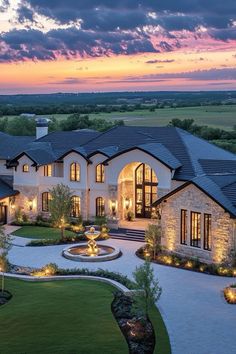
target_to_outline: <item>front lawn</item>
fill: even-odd
[[[6,289],[12,293],[13,297],[6,305],[0,306],[0,321],[1,325],[0,338],[0,353],[7,354],[23,353],[28,354],[58,354],[62,353],[71,354],[128,354],[128,346],[111,311],[111,303],[113,299],[114,288],[104,283],[86,280],[53,281],[34,283],[10,279],[6,279]],[[155,330],[157,343],[154,354],[171,354],[168,334],[159,311],[154,307],[150,315]]]
[[[13,235],[27,238],[40,239],[53,239],[53,240],[62,238],[61,237],[61,233],[60,229],[54,228],[45,227],[33,226],[24,226],[14,232]],[[71,231],[65,230],[65,236],[72,237],[76,235]]]
[[[5,305],[0,308],[0,321],[1,325],[0,338],[0,353],[5,354],[25,353],[26,354],[50,354],[54,353],[73,354],[81,353],[86,354],[122,354],[128,353],[128,347],[116,321],[113,316],[111,310],[111,305],[114,289],[109,285],[98,282],[83,280],[75,280],[33,283],[7,279],[6,283],[6,287],[13,295],[12,299]]]

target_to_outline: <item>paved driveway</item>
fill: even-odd
[[[232,354],[236,353],[236,306],[226,304],[222,296],[221,291],[225,285],[231,284],[232,279],[207,275],[154,264],[153,267],[163,289],[163,292],[160,300],[158,306],[162,314],[170,336],[173,354]],[[25,247],[13,246],[9,254],[9,259],[11,263],[18,265],[34,267],[40,267],[48,263],[53,262],[57,263],[59,267],[68,268],[83,267],[91,269],[101,268],[113,271],[117,271],[130,277],[136,266],[142,264],[142,260],[136,257],[134,253],[141,244],[135,242],[115,240],[101,242],[105,244],[112,244],[120,248],[123,253],[122,257],[116,260],[108,262],[93,263],[80,263],[71,261],[66,259],[61,256],[61,251],[66,246],[32,247]]]

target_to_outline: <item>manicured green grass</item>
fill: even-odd
[[[169,338],[168,333],[160,313],[156,308],[157,307],[153,307],[150,313],[150,318],[152,322],[154,329],[155,329],[156,343],[154,354],[171,354],[171,350]]]
[[[81,280],[32,283],[15,280],[6,280],[6,288],[14,295],[10,302],[0,308],[0,321],[1,325],[0,338],[0,354],[7,354],[81,354],[124,354],[128,353],[128,347],[116,321],[113,316],[111,310],[111,304],[113,297],[113,288],[107,284],[91,281]]]
[[[1,325],[0,338],[0,354],[42,354],[61,354],[111,354],[128,354],[128,347],[125,340],[111,311],[111,306],[114,288],[106,284],[98,282],[85,280],[75,280],[33,283],[10,279],[6,279],[6,289],[14,295],[7,305],[0,307],[0,321]],[[159,312],[154,306],[150,316],[156,332],[156,343],[155,354],[171,354],[168,334]]]
[[[14,232],[13,235],[27,238],[42,239],[60,239],[61,237],[61,232],[59,229],[53,228],[34,226],[24,226]],[[75,235],[72,231],[65,230],[65,235],[67,236],[71,236],[71,237]]]

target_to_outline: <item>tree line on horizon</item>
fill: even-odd
[[[168,124],[168,126],[178,127],[187,131],[192,134],[207,140],[215,144],[220,147],[230,151],[236,154],[236,125],[234,126],[232,131],[228,131],[218,128],[210,127],[206,125],[203,126],[195,124],[194,119],[182,119],[174,118]],[[116,126],[120,126],[124,125],[124,120],[111,121],[101,118],[90,119],[89,115],[82,115],[79,113],[75,113],[62,120],[60,120],[52,117],[49,126],[49,132],[56,131],[71,131],[81,129],[91,129],[103,132],[108,130]],[[8,118],[6,117],[0,119],[0,131],[11,135],[28,136],[35,136],[36,124],[35,119],[31,118],[23,117]]]

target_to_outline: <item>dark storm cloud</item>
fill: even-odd
[[[21,0],[16,12],[19,23],[27,25],[28,31],[22,30],[12,30],[7,33],[0,35],[0,45],[5,49],[0,51],[0,61],[10,60],[10,61],[31,59],[36,60],[53,60],[59,56],[69,58],[77,55],[94,57],[115,54],[125,54],[170,52],[182,47],[181,39],[187,38],[185,31],[192,32],[196,40],[201,36],[197,31],[201,25],[206,27],[210,37],[220,41],[236,40],[236,29],[233,25],[233,21],[236,20],[236,0],[230,0],[144,0],[122,0],[118,1],[100,0]],[[59,28],[46,33],[39,30],[30,30],[30,23],[36,23],[37,15],[42,15],[49,19],[53,19],[58,25],[65,24],[70,28]],[[2,0],[2,11],[9,6],[9,0]]]
[[[9,61],[14,61],[30,59],[35,60],[54,60],[58,56],[62,56],[68,59],[77,55],[83,56],[98,57],[103,55],[118,54],[133,54],[141,52],[158,52],[148,38],[144,38],[137,32],[130,33],[118,32],[98,32],[84,31],[74,27],[64,29],[57,29],[44,33],[38,30],[17,30],[15,29],[9,32],[3,33],[0,37],[0,45],[5,46],[6,50],[0,52],[0,62]]]
[[[116,16],[119,17],[126,18],[131,20],[130,26],[132,26],[132,19],[135,21],[133,13],[139,18],[139,26],[143,25],[149,21],[144,16],[149,12],[156,12],[158,16],[162,17],[161,22],[167,29],[171,30],[185,28],[190,30],[198,24],[204,23],[208,26],[212,26],[218,28],[226,27],[230,23],[230,19],[235,18],[236,10],[236,4],[235,0],[226,0],[228,1],[216,0],[162,0],[158,1],[154,0],[122,0],[118,1],[102,0],[56,0],[22,0],[22,4],[29,6],[38,13],[56,20],[62,23],[66,23],[82,19],[85,27],[98,26],[104,25],[103,19],[109,14],[114,16],[114,24],[117,20]],[[90,18],[93,18],[94,23],[91,23]],[[113,18],[109,18],[110,24]],[[180,14],[183,16],[178,16]]]
[[[8,8],[10,5],[9,0],[2,0],[1,4],[0,5],[0,12],[5,12]]]

